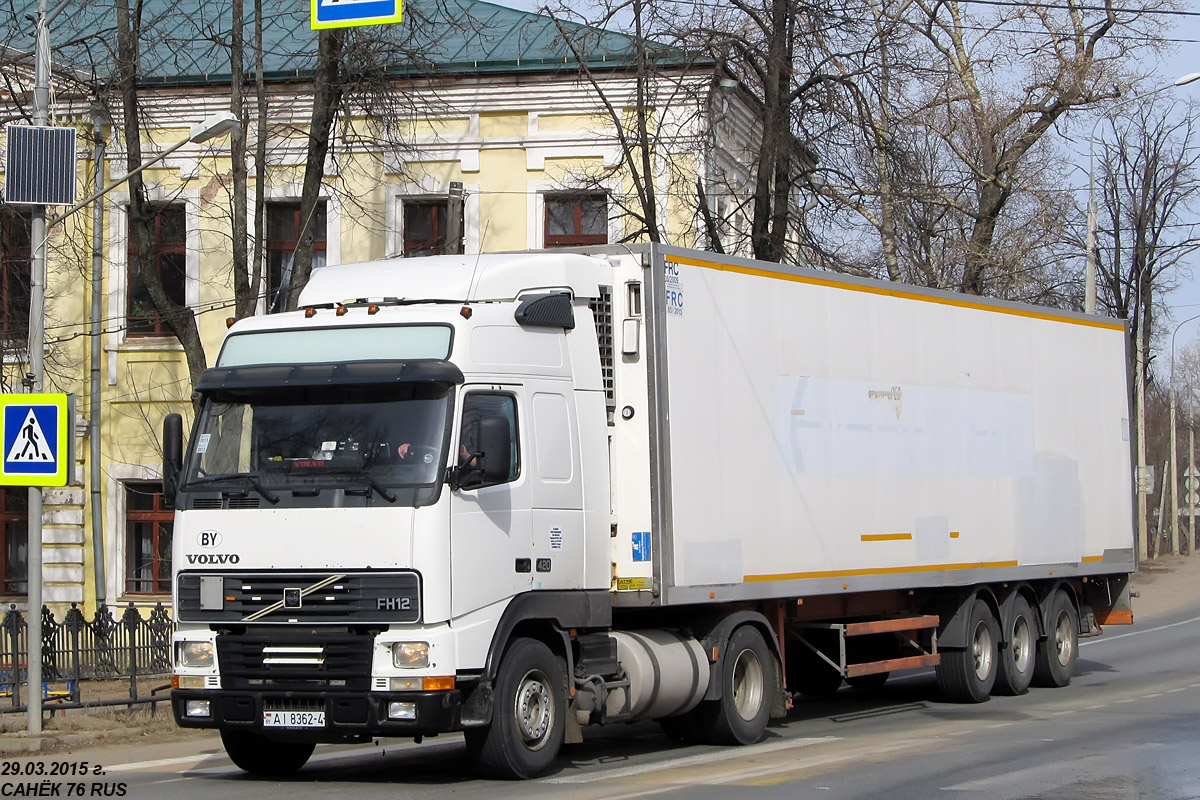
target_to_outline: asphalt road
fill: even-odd
[[[1075,681],[1064,689],[1035,689],[1021,698],[998,697],[978,706],[939,703],[932,672],[895,677],[884,689],[870,693],[844,688],[834,700],[800,701],[785,721],[772,725],[764,742],[743,748],[673,746],[652,723],[585,730],[585,743],[567,747],[556,769],[542,779],[521,783],[500,783],[474,778],[466,762],[461,736],[451,735],[410,743],[320,748],[304,770],[288,781],[252,779],[232,766],[211,734],[170,742],[113,746],[0,763],[0,769],[51,771],[54,762],[104,764],[104,774],[81,777],[0,775],[0,796],[13,796],[8,783],[49,780],[63,796],[115,796],[185,800],[228,796],[242,799],[363,798],[543,798],[725,797],[809,798],[942,798],[1091,800],[1200,798],[1200,604],[1083,642]]]

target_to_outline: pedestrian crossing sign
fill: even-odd
[[[0,437],[3,459],[0,469],[0,486],[65,486],[68,481],[68,470],[73,460],[70,455],[70,398],[65,394],[2,394],[0,398]]]

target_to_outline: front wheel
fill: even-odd
[[[298,770],[307,762],[315,748],[315,743],[289,742],[279,742],[273,741],[260,734],[251,733],[246,731],[235,731],[221,730],[222,743],[229,757],[237,767],[251,774],[276,777],[292,774]]]
[[[720,678],[721,682],[721,699],[701,703],[693,713],[703,740],[711,744],[744,745],[756,743],[764,734],[772,706],[772,692],[776,686],[775,660],[762,634],[758,629],[750,625],[744,625],[736,630],[730,639],[721,662]]]
[[[564,740],[566,707],[565,680],[559,661],[545,644],[537,640],[522,638],[516,640],[505,653],[496,679],[492,723],[485,728],[469,728],[464,731],[469,753],[481,772],[490,777],[506,779],[525,779],[535,777],[547,769],[556,758]]]

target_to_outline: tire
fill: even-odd
[[[999,626],[987,603],[976,597],[972,603],[967,630],[968,647],[943,651],[936,672],[939,687],[944,697],[952,702],[979,703],[988,700],[996,679],[999,660],[998,656]]]
[[[565,680],[560,662],[545,644],[534,639],[520,638],[515,640],[504,655],[495,684],[492,723],[484,728],[469,728],[464,731],[469,754],[482,775],[503,779],[525,779],[535,777],[549,768],[556,758],[563,743],[567,710]]]
[[[853,688],[863,690],[873,690],[883,688],[890,675],[889,671],[880,673],[874,673],[850,678],[846,678],[846,683]]]
[[[281,742],[273,741],[262,735],[245,731],[237,731],[221,730],[221,738],[226,752],[235,765],[249,774],[268,776],[283,776],[295,773],[307,762],[315,748],[315,744],[310,742]]]
[[[1009,606],[1008,612],[1003,623],[1003,634],[1004,644],[999,650],[1000,664],[992,694],[1005,695],[1021,695],[1026,693],[1033,679],[1037,655],[1037,626],[1031,607],[1024,597],[1018,595]]]
[[[1046,637],[1038,642],[1033,679],[1033,685],[1056,688],[1068,685],[1073,675],[1078,655],[1078,638],[1079,620],[1076,608],[1066,592],[1058,589],[1050,599],[1050,612],[1047,618]]]
[[[721,696],[719,700],[702,702],[693,713],[701,741],[711,744],[734,745],[748,745],[759,741],[765,732],[772,706],[772,693],[777,685],[774,669],[776,662],[762,634],[753,625],[744,625],[733,632],[721,661]]]

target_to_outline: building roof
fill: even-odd
[[[425,75],[490,72],[578,70],[577,57],[560,32],[559,24],[574,42],[582,60],[593,68],[618,68],[628,65],[636,52],[633,36],[586,26],[478,0],[404,0],[402,23],[350,29],[344,58],[352,71],[356,64],[382,67],[396,75]],[[228,48],[231,12],[229,3],[194,0],[143,0],[142,72],[144,83],[178,85],[228,82],[230,73]],[[102,80],[115,73],[116,11],[112,0],[79,1],[53,21],[51,34],[56,64],[92,73]],[[311,75],[317,53],[317,32],[310,30],[308,2],[264,0],[264,63],[267,80],[305,79]],[[33,29],[29,21],[36,12],[37,0],[19,0],[2,16],[9,16],[10,45],[21,50],[32,49]],[[651,43],[654,58],[661,63],[686,63],[683,50]],[[246,4],[246,40],[253,42],[253,7]],[[243,60],[247,70],[254,68],[254,54],[249,46]]]

